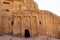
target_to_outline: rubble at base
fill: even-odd
[[[22,38],[13,36],[5,35],[6,36],[2,36],[1,35],[0,40],[60,40],[60,39],[54,38],[47,36],[43,36],[43,35],[35,37],[26,38]]]

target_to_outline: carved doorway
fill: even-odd
[[[26,29],[24,34],[25,38],[31,37],[30,36],[30,34],[28,29]]]

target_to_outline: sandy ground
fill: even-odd
[[[40,36],[28,38],[23,38],[17,37],[6,35],[2,36],[0,36],[0,40],[60,40],[60,39],[52,38],[48,36]]]

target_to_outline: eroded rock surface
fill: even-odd
[[[0,39],[1,40],[60,40],[60,39],[54,38],[47,36],[41,36],[43,35],[40,36],[28,38],[23,38],[17,37],[6,35],[5,36],[1,36]]]

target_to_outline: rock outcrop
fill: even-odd
[[[47,35],[53,37],[60,38],[60,17],[56,15],[49,11],[43,10],[39,10],[38,5],[33,1],[35,0],[0,0],[0,33],[3,34],[1,33],[5,34],[3,35],[8,34],[16,36],[24,37],[28,35],[29,32],[30,37],[34,37],[40,35]],[[24,34],[28,33],[27,34],[27,35]],[[26,32],[26,30],[27,30],[27,31]]]

